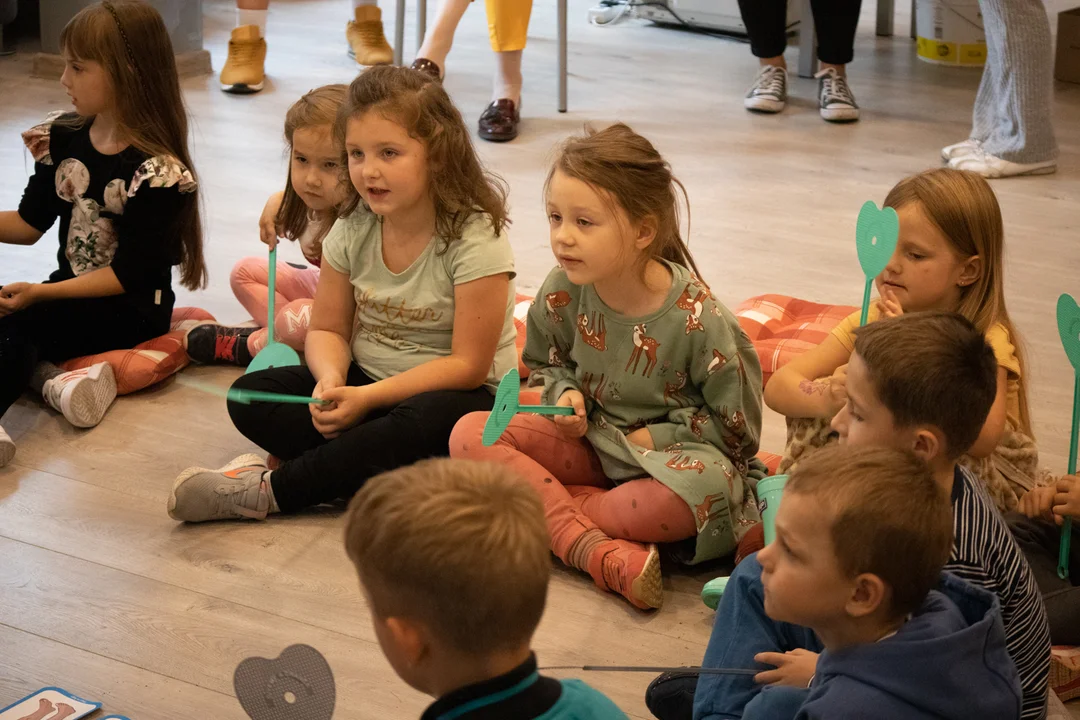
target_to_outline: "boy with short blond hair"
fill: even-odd
[[[439,699],[424,712],[423,719],[483,720],[489,718],[612,720],[626,718],[608,698],[578,680],[559,681],[539,675],[530,642],[544,610],[550,571],[550,549],[542,505],[533,490],[498,465],[437,458],[372,477],[353,498],[346,517],[345,547],[357,570],[381,647],[398,675],[411,686]]]

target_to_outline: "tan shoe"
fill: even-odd
[[[221,89],[227,93],[246,94],[258,92],[263,89],[265,77],[264,66],[267,48],[266,42],[261,36],[257,25],[239,26],[232,31],[228,49],[228,55],[220,76]]]
[[[359,65],[368,66],[393,63],[393,51],[384,34],[380,8],[372,5],[355,7],[355,20],[348,23],[346,30],[346,36],[350,47],[349,52]]]

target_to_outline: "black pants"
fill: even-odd
[[[284,461],[272,474],[270,482],[275,499],[281,512],[295,512],[308,507],[341,499],[349,500],[371,476],[431,457],[447,456],[450,433],[457,421],[470,412],[491,410],[495,401],[492,393],[483,387],[470,391],[436,391],[413,396],[395,407],[372,412],[359,424],[332,440],[327,440],[314,428],[308,405],[257,403],[248,405],[228,402],[229,413],[237,429],[260,447]],[[317,382],[306,366],[264,370],[243,376],[234,383],[235,388],[300,395],[311,395]],[[359,386],[374,382],[355,364],[349,368],[347,379],[348,386]]]
[[[855,34],[862,0],[811,0],[812,12],[818,39],[818,57],[822,62],[839,65],[849,63],[853,59]],[[739,0],[740,12],[750,38],[752,53],[759,58],[772,58],[783,54],[787,44],[786,22],[787,16],[787,0]]]
[[[1062,580],[1057,574],[1060,542],[1060,528],[1055,524],[1042,520],[1028,518],[1020,513],[1013,512],[1006,514],[1005,518],[1031,569],[1043,598],[1047,613],[1052,643],[1056,645],[1080,645],[1080,549],[1075,542],[1070,557],[1069,579]],[[1074,538],[1078,536],[1074,528]]]
[[[172,307],[157,308],[153,319],[138,310],[122,295],[108,297],[42,302],[0,318],[0,418],[28,386],[37,361],[61,362],[77,357],[131,347],[168,332]]]

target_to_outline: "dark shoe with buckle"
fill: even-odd
[[[514,102],[508,99],[499,99],[488,106],[479,119],[479,135],[482,139],[494,142],[505,142],[515,139],[518,134],[518,125],[520,121],[520,113]]]
[[[442,82],[442,75],[441,68],[434,62],[425,58],[417,57],[411,65],[411,69],[418,71],[430,76],[438,82]]]

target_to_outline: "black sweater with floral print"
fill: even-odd
[[[66,280],[109,266],[124,289],[125,298],[150,318],[169,317],[175,298],[171,287],[172,267],[181,261],[181,211],[196,188],[193,176],[176,158],[150,156],[130,146],[114,156],[100,153],[93,145],[89,136],[90,122],[74,128],[69,121],[76,116],[56,113],[22,135],[35,163],[34,173],[27,184],[18,212],[22,220],[44,233],[59,219],[58,269],[49,276],[50,283]]]

